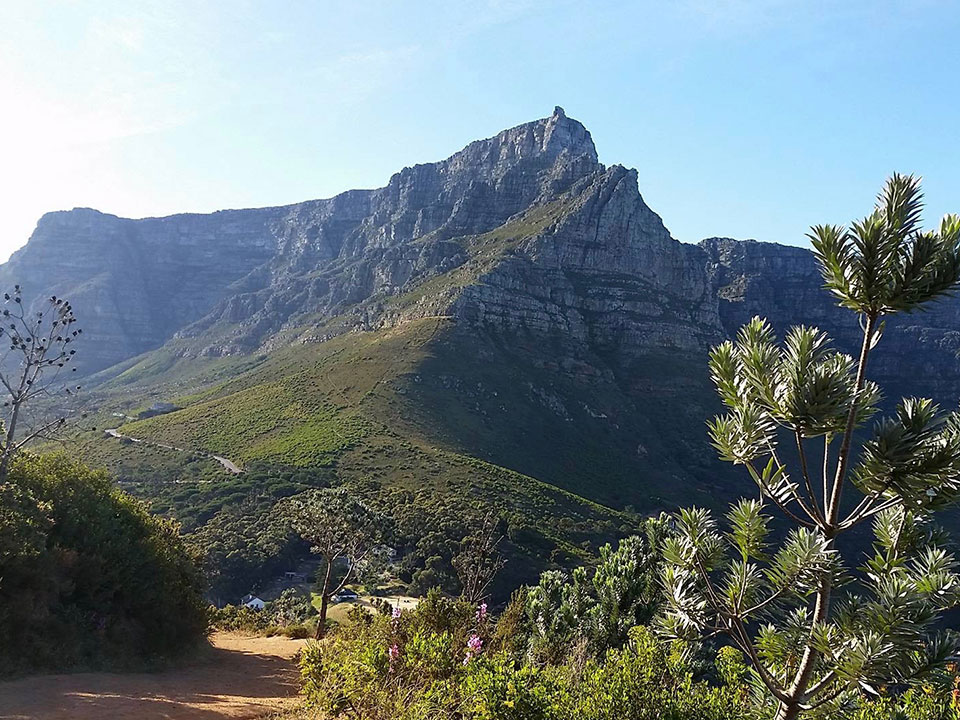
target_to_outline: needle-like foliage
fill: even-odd
[[[935,630],[938,613],[960,603],[960,573],[930,515],[960,497],[960,415],[942,412],[930,399],[904,398],[892,416],[879,419],[857,451],[852,436],[876,414],[882,393],[865,375],[870,354],[882,337],[884,315],[911,311],[955,289],[960,275],[960,218],[949,214],[934,233],[921,230],[922,197],[918,178],[894,174],[880,194],[873,213],[845,228],[828,224],[812,228],[810,238],[828,290],[861,318],[862,344],[857,359],[833,348],[825,332],[804,325],[790,329],[780,344],[768,322],[754,317],[733,340],[717,345],[710,354],[709,370],[726,412],[707,424],[710,438],[721,459],[743,466],[759,488],[760,498],[734,503],[722,528],[709,511],[689,508],[675,516],[677,533],[666,542],[664,578],[668,608],[661,621],[662,631],[675,638],[725,633],[750,659],[755,684],[762,689],[780,720],[833,714],[858,693],[874,693],[882,683],[913,683],[937,671],[947,657],[960,649],[960,636]],[[837,537],[865,520],[872,520],[875,541],[872,556],[859,567],[837,549]],[[769,509],[777,508],[793,526],[773,551]],[[848,484],[861,495],[855,503],[841,500]]]

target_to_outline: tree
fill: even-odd
[[[43,309],[32,311],[25,309],[20,285],[15,285],[12,293],[4,293],[4,305],[0,330],[0,342],[9,341],[9,346],[0,356],[0,386],[5,392],[0,421],[0,484],[5,481],[12,457],[30,441],[47,436],[52,431],[66,425],[66,417],[61,414],[31,425],[27,431],[16,435],[24,423],[22,412],[25,405],[39,398],[53,399],[59,404],[80,389],[76,386],[70,387],[63,380],[62,375],[75,355],[75,349],[71,345],[83,331],[75,326],[76,320],[70,303],[53,295],[40,305]]]
[[[296,532],[311,545],[311,550],[323,559],[322,578],[319,583],[321,603],[316,634],[317,640],[324,636],[329,599],[370,568],[382,555],[383,521],[365,504],[342,488],[309,490],[291,497],[280,506]],[[343,575],[337,582],[334,578],[334,566],[343,563]]]
[[[627,641],[631,627],[648,624],[660,610],[662,603],[662,591],[659,580],[662,563],[662,548],[667,530],[667,517],[645,519],[642,534],[621,539],[616,551],[608,544],[600,548],[600,560],[591,582],[596,603],[588,613],[591,641],[599,655],[608,648],[622,647]]]
[[[291,587],[283,590],[278,598],[267,604],[266,610],[270,615],[273,623],[283,627],[293,624],[301,623],[316,611],[311,604],[308,596],[296,588]]]
[[[892,416],[879,420],[866,440],[853,436],[876,411],[881,392],[866,376],[870,355],[883,334],[885,316],[912,311],[953,290],[960,275],[960,217],[947,215],[936,232],[921,231],[922,196],[918,178],[894,174],[880,194],[874,212],[849,227],[815,225],[809,236],[826,285],[843,307],[858,314],[863,336],[858,359],[832,349],[828,337],[814,327],[793,327],[778,347],[769,323],[756,317],[741,329],[735,342],[725,342],[711,350],[709,370],[727,412],[709,424],[709,435],[722,460],[744,466],[760,490],[760,499],[740,499],[726,515],[730,527],[721,533],[709,510],[685,509],[676,518],[678,534],[667,541],[665,579],[669,608],[662,625],[670,636],[724,633],[748,656],[757,682],[776,705],[778,720],[791,720],[804,713],[828,714],[856,692],[872,692],[879,682],[910,683],[931,672],[960,645],[957,634],[933,628],[938,612],[960,602],[960,582],[954,557],[945,549],[943,534],[932,523],[932,513],[957,499],[960,482],[960,417],[943,413],[928,399],[904,398]],[[867,519],[873,522],[873,554],[864,566],[854,570],[836,540]],[[777,507],[791,527],[779,549],[769,552],[770,507]],[[856,490],[858,499],[843,503],[844,493]]]
[[[451,562],[461,585],[461,598],[468,603],[475,605],[487,599],[491,583],[506,562],[498,547],[504,536],[498,530],[499,518],[492,513],[488,513],[476,531],[464,537],[460,544],[460,551],[453,557]]]

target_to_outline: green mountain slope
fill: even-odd
[[[637,516],[692,504],[717,507],[752,489],[744,475],[716,460],[704,424],[718,409],[705,368],[708,350],[755,314],[767,315],[779,332],[795,322],[813,322],[836,337],[841,349],[855,349],[856,327],[836,310],[809,252],[799,248],[715,238],[694,246],[677,242],[639,193],[636,170],[601,164],[587,129],[557,108],[552,115],[471,144],[446,160],[403,169],[381,187],[275,209],[125,222],[88,211],[51,217],[3,272],[40,279],[56,248],[106,235],[104,250],[136,248],[135,255],[111,258],[88,293],[79,293],[77,315],[93,322],[78,353],[93,353],[87,386],[99,430],[78,437],[79,451],[195,530],[222,508],[256,499],[258,511],[278,497],[318,483],[349,482],[385,497],[406,492],[414,504],[456,514],[460,507],[494,508],[507,518],[512,539],[533,565],[580,554],[630,529]],[[920,392],[952,405],[960,387],[960,302],[952,301],[889,328],[870,373],[886,387]],[[76,268],[57,260],[54,277],[71,279],[97,265],[92,255]],[[246,476],[232,477],[210,455],[222,456],[250,470]],[[176,412],[133,420],[157,402],[176,404]],[[117,428],[138,443],[103,436],[102,429]],[[201,281],[180,282],[198,264]],[[108,287],[111,313],[100,309]]]

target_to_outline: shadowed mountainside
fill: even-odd
[[[598,508],[579,499],[649,511],[682,503],[719,504],[747,487],[742,476],[715,461],[703,423],[717,409],[706,371],[707,350],[755,314],[766,315],[780,332],[793,323],[819,324],[849,352],[856,328],[825,292],[812,255],[802,248],[714,237],[694,246],[676,241],[639,193],[635,170],[600,164],[589,131],[558,108],[552,115],[471,144],[445,161],[405,168],[383,187],[277,208],[128,221],[86,209],[46,215],[26,247],[0,268],[0,283],[20,282],[29,293],[69,297],[84,323],[83,368],[93,372],[94,395],[105,418],[163,399],[184,409],[122,426],[123,434],[224,456],[236,462],[335,467],[340,475],[442,494],[464,493],[506,508],[523,507],[524,526],[535,531],[538,512],[556,519],[580,513],[566,537],[589,540],[606,533],[586,530]],[[952,299],[890,324],[869,372],[889,393],[927,394],[952,407],[960,394],[960,302]],[[139,472],[129,449],[101,442],[88,453],[133,480]],[[543,533],[552,543],[564,537],[559,524]]]

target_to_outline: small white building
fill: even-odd
[[[254,596],[251,594],[244,596],[241,600],[241,604],[246,607],[257,610],[264,610],[266,603],[261,598]]]
[[[354,591],[348,588],[343,588],[341,591],[333,595],[331,599],[334,603],[349,602],[353,602],[359,598],[358,594]]]

